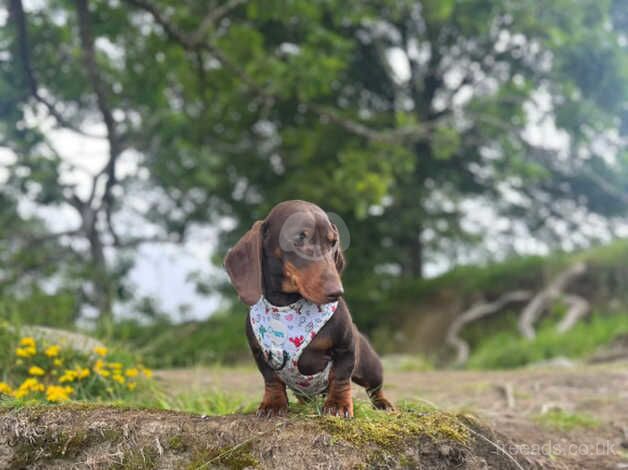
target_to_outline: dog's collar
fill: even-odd
[[[316,306],[322,309],[332,308],[332,306],[334,311],[338,305],[338,301],[336,301],[324,304],[315,304],[309,301],[304,298],[302,298],[293,303],[283,306],[277,306],[273,304],[267,299],[262,295],[256,304],[262,303],[274,312],[281,313],[289,313],[295,311],[301,311],[303,307],[310,306]]]

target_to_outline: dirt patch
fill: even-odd
[[[424,432],[409,433],[399,440],[370,439],[363,433],[358,441],[345,427],[345,423],[329,418],[296,416],[269,420],[247,415],[236,415],[208,418],[182,413],[145,410],[129,410],[107,407],[42,407],[0,411],[0,468],[7,469],[76,469],[186,469],[219,468],[239,469],[248,468],[304,468],[337,469],[341,468],[512,469],[520,467],[478,435],[487,436],[494,440],[500,440],[494,433],[472,421],[464,424],[472,431],[462,442],[457,436],[436,435],[431,436]],[[522,468],[530,468],[532,461],[521,461]],[[416,416],[416,420],[435,417],[425,414]],[[356,419],[350,426],[361,427]]]

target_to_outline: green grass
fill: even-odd
[[[402,355],[397,354],[393,355],[382,356],[382,360],[385,371],[414,372],[422,372],[434,370],[434,364],[428,359],[421,355]]]
[[[605,314],[593,313],[588,320],[579,323],[566,333],[560,335],[556,330],[554,324],[545,323],[540,329],[534,340],[527,340],[513,331],[503,331],[494,334],[479,344],[473,351],[468,363],[468,367],[474,369],[502,369],[513,368],[561,356],[572,358],[581,358],[593,353],[600,347],[610,342],[619,335],[628,333],[628,314]]]
[[[216,416],[233,414],[238,413],[251,413],[255,411],[259,402],[243,395],[218,391],[191,392],[175,395],[168,395],[161,392],[157,391],[152,399],[146,400],[143,404],[148,407],[160,409],[181,411],[210,416]]]
[[[587,428],[589,429],[598,427],[601,423],[598,419],[583,413],[570,413],[563,410],[553,410],[535,417],[535,421],[542,425],[551,429],[557,429],[561,431],[569,431],[578,428]]]

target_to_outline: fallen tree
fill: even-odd
[[[447,330],[446,343],[455,350],[454,364],[459,366],[465,364],[469,360],[470,349],[468,344],[460,335],[465,326],[480,319],[499,313],[507,306],[513,303],[528,301],[519,318],[518,325],[519,332],[527,339],[534,339],[536,335],[534,325],[553,302],[559,299],[566,303],[568,307],[564,316],[558,324],[556,329],[560,333],[564,333],[570,329],[590,311],[590,305],[587,300],[577,295],[563,293],[567,286],[572,280],[586,272],[586,265],[580,262],[571,266],[562,272],[544,288],[536,294],[526,290],[516,290],[504,294],[495,301],[476,304],[456,317]]]
[[[571,266],[562,272],[534,297],[526,307],[521,314],[518,324],[519,331],[526,339],[533,339],[536,335],[534,324],[548,307],[550,303],[562,297],[565,301],[569,302],[571,307],[565,318],[569,320],[562,326],[563,332],[570,328],[581,317],[588,311],[588,302],[578,296],[572,295],[565,298],[564,291],[566,287],[572,280],[586,272],[586,266],[582,261]]]
[[[486,303],[480,303],[473,306],[468,310],[459,315],[450,326],[446,338],[446,343],[456,350],[456,357],[454,361],[456,365],[462,365],[468,361],[470,349],[468,343],[461,338],[460,334],[463,328],[468,324],[499,312],[508,305],[514,302],[520,302],[528,300],[532,297],[532,293],[528,291],[515,291],[502,295],[497,301]]]

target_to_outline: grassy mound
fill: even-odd
[[[472,421],[436,410],[407,410],[393,414],[359,411],[357,419],[324,418],[308,415],[312,410],[304,409],[286,418],[267,420],[248,415],[234,415],[210,418],[177,412],[71,405],[0,410],[0,435],[8,437],[0,442],[0,468],[13,469],[28,467],[69,469],[81,462],[96,468],[144,469],[155,468],[181,468],[185,469],[220,468],[346,468],[438,468],[519,468],[508,457],[486,446],[486,441],[477,439],[478,426]]]

